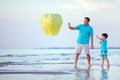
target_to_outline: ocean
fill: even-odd
[[[91,62],[92,66],[91,69],[88,69],[87,66],[87,61],[84,52],[82,52],[79,58],[78,64],[78,68],[76,70],[74,67],[74,59],[75,49],[10,49],[8,50],[0,50],[0,80],[120,80],[120,73],[119,75],[120,69],[120,61],[119,63],[120,55],[120,49],[109,49],[108,52],[108,57],[110,61],[110,69],[107,69],[105,65],[104,68],[101,68],[100,66],[101,62],[100,51],[101,50],[97,49],[90,50],[91,58]]]
[[[74,59],[75,49],[10,49],[6,50],[0,50],[0,71],[21,71],[19,70],[26,71],[51,71],[53,70],[53,66],[54,66],[54,70],[60,71],[64,69],[65,70],[69,69],[67,68],[69,67],[73,67]],[[120,49],[109,49],[108,52],[108,57],[110,61],[110,65],[112,65],[119,66],[120,68],[120,61],[119,63],[120,55]],[[91,58],[91,64],[94,65],[98,65],[98,67],[101,63],[100,50],[98,49],[92,49],[94,50],[90,50]],[[81,65],[87,65],[87,62],[86,57],[84,53],[85,52],[82,52],[79,58],[78,64]],[[59,65],[61,66],[58,66]],[[70,65],[72,66],[69,66]]]

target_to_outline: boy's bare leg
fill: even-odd
[[[107,66],[108,70],[110,66],[109,62],[109,59],[107,58],[106,57]]]
[[[77,63],[79,56],[79,54],[77,52],[75,55],[74,67],[77,68]]]
[[[104,62],[104,58],[102,58],[102,62],[101,66],[103,69]]]
[[[86,54],[88,63],[88,66],[89,70],[91,66],[90,62],[91,58],[90,54]]]

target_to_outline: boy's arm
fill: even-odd
[[[96,38],[100,40],[100,43],[104,40],[96,35]]]
[[[68,28],[72,30],[75,30],[76,28],[71,26],[71,24],[72,23],[68,22]]]
[[[101,38],[96,35],[96,38],[100,40],[101,42],[102,40],[102,38]]]
[[[93,42],[94,40],[92,35],[91,38],[91,47],[90,45],[91,49],[94,49]]]

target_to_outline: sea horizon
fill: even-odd
[[[2,48],[4,49],[1,48],[0,50],[4,50],[15,49],[75,49],[75,47],[42,47],[40,48]],[[120,47],[108,47],[108,49],[120,49]],[[94,49],[100,49],[100,47],[94,47]]]

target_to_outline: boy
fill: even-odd
[[[107,42],[108,34],[107,33],[103,33],[100,39],[97,35],[96,38],[98,38],[100,40],[101,46],[101,54],[102,62],[101,67],[103,68],[104,63],[105,59],[107,63],[107,68],[109,68],[110,67],[109,60],[107,57]]]
[[[91,48],[93,49],[94,48],[93,45],[93,28],[89,25],[90,19],[89,17],[85,17],[84,20],[84,24],[81,24],[75,27],[72,27],[70,21],[68,24],[68,28],[72,30],[79,30],[79,35],[77,40],[77,44],[75,56],[74,67],[77,68],[77,63],[80,53],[81,55],[82,49],[83,47],[84,51],[86,54],[87,59],[88,63],[88,68],[90,69],[91,66],[90,61],[91,58],[89,52],[90,54],[89,49],[89,39],[91,36]]]

